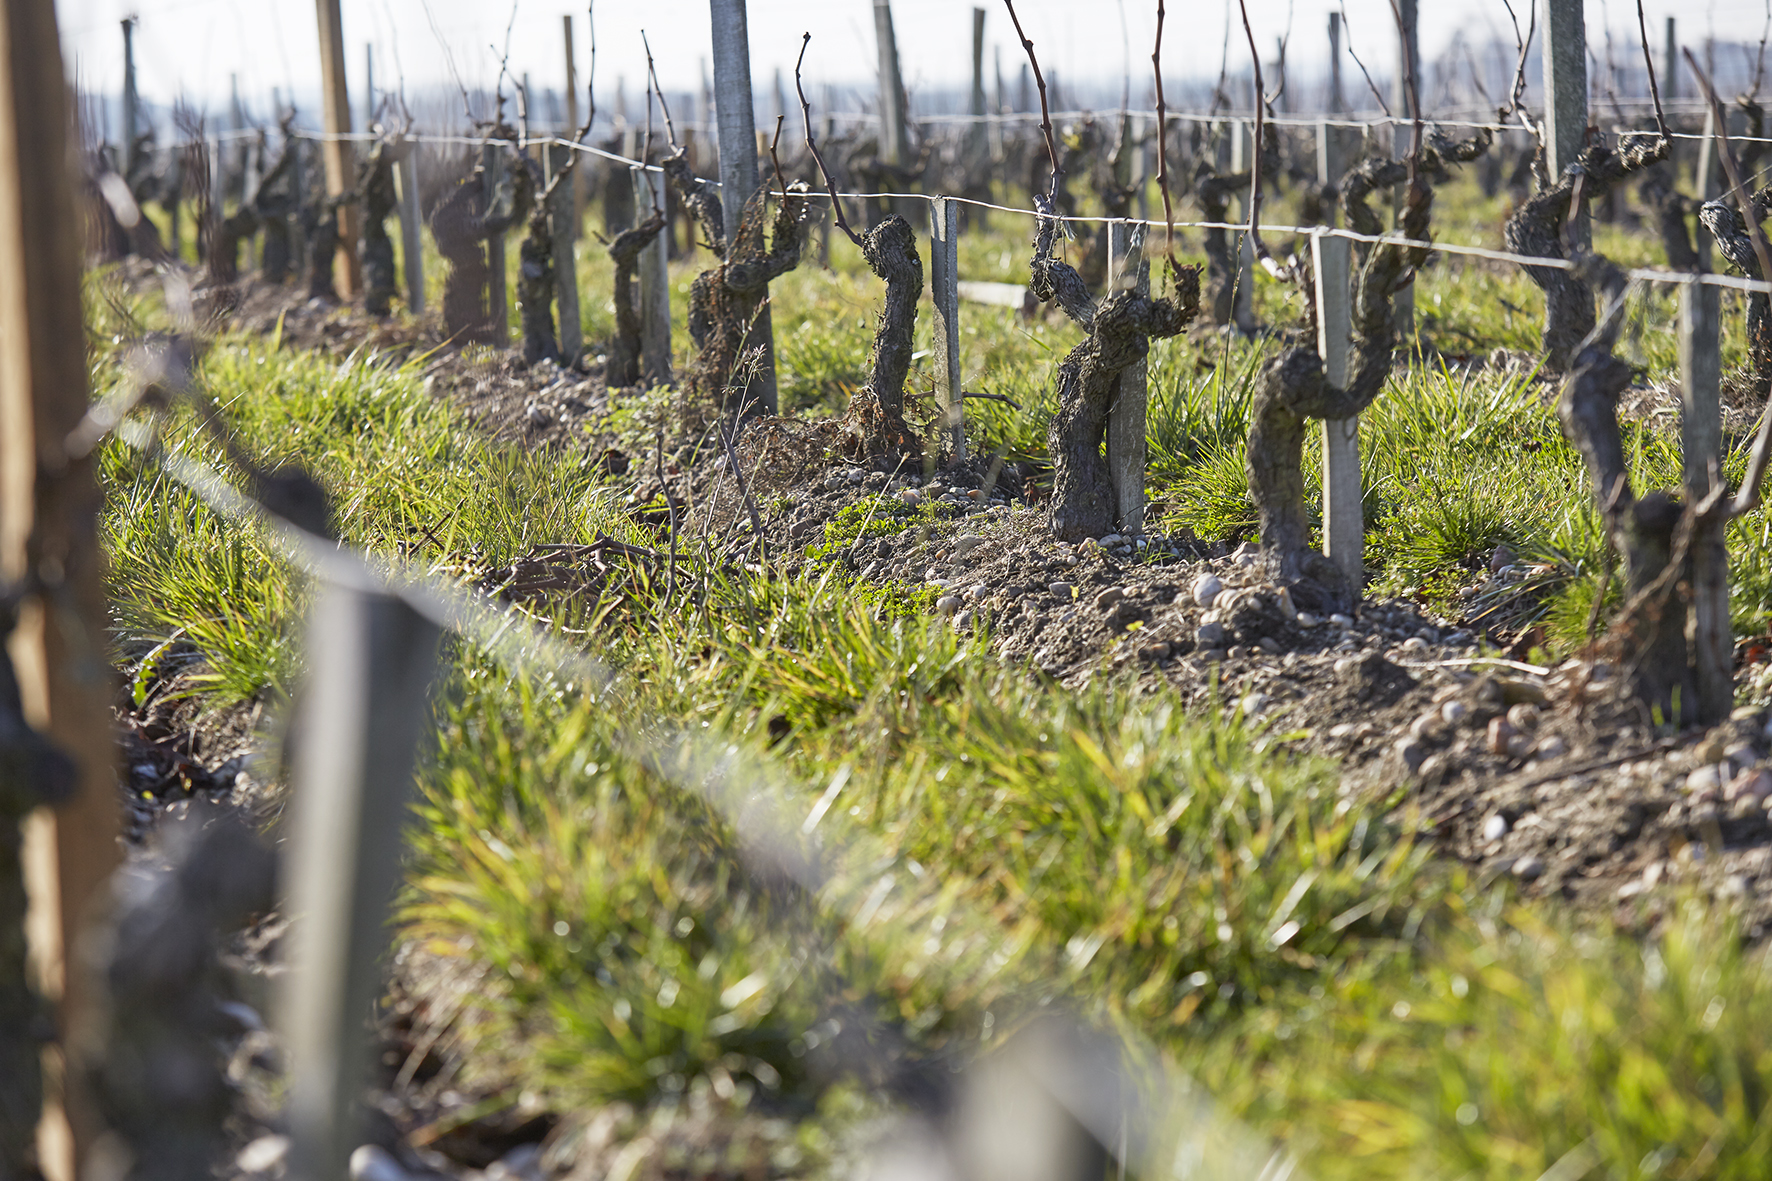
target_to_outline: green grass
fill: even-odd
[[[1593,1177],[1759,1176],[1772,1123],[1772,990],[1765,953],[1744,951],[1725,904],[1690,900],[1646,939],[1478,884],[1430,857],[1404,801],[1345,797],[1336,769],[1214,710],[1188,717],[1173,693],[1108,682],[1075,694],[1008,667],[926,614],[926,588],[858,589],[831,565],[793,582],[736,581],[683,558],[701,588],[661,611],[656,585],[567,610],[622,674],[619,703],[547,679],[512,676],[466,645],[452,645],[423,768],[400,931],[475,973],[455,1044],[470,1054],[462,1084],[501,1102],[579,1110],[617,1099],[665,1105],[697,1091],[803,1122],[806,1172],[819,1169],[831,1129],[856,1113],[856,1088],[828,1084],[819,1047],[834,1018],[865,1010],[900,1029],[917,1055],[964,1055],[1002,1040],[1027,1015],[1055,1001],[1142,1035],[1261,1133],[1282,1138],[1316,1178],[1535,1177],[1571,1152],[1593,1154]],[[488,442],[405,369],[363,353],[338,362],[227,337],[202,362],[201,383],[260,463],[301,460],[328,490],[347,542],[470,579],[539,544],[614,535],[655,544],[585,457]],[[1525,378],[1429,364],[1398,372],[1361,427],[1369,555],[1379,589],[1446,597],[1501,541],[1548,568],[1536,603],[1560,652],[1582,635],[1602,551],[1582,471],[1538,385]],[[285,702],[299,680],[306,591],[251,530],[225,526],[155,470],[110,447],[102,468],[119,659],[177,640],[202,660],[194,690],[213,700]],[[1253,519],[1241,470],[1253,380],[1276,343],[1209,338],[1161,342],[1151,352],[1150,462],[1161,522],[1212,537],[1245,536]],[[880,287],[839,236],[830,274],[808,264],[773,287],[785,406],[835,411],[862,372]],[[968,406],[975,447],[1041,458],[1055,364],[1080,337],[1074,326],[969,305],[962,314],[968,387],[1015,399]],[[744,842],[669,756],[640,757],[638,739],[676,729],[786,787],[788,813],[824,847],[831,882],[811,896],[739,869]],[[1538,299],[1517,273],[1449,263],[1417,284],[1424,331],[1532,351]],[[1772,601],[1772,525],[1749,515],[1729,535],[1738,631],[1765,630]],[[1006,280],[1024,273],[1026,227],[1002,217],[962,243],[965,276]],[[828,529],[827,547],[915,526],[918,514],[886,499]],[[95,384],[115,384],[123,311],[89,297]],[[1665,436],[1631,430],[1631,463],[1646,487],[1678,483],[1678,454]],[[1441,205],[1446,237],[1499,236],[1495,210],[1466,193]],[[586,327],[605,332],[606,268],[585,246]],[[171,440],[221,461],[182,410],[166,424]],[[1642,364],[1666,377],[1668,332],[1645,331]],[[630,404],[624,428],[647,435],[656,395]],[[1283,293],[1261,277],[1257,306],[1284,323]],[[1649,299],[1644,322],[1664,326],[1669,306]],[[157,324],[151,300],[129,314]]]

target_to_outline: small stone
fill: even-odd
[[[410,1181],[411,1176],[389,1152],[376,1145],[362,1145],[353,1152],[349,1160],[349,1181]]]
[[[1336,660],[1331,668],[1336,677],[1343,677],[1351,675],[1358,670],[1360,663],[1359,658],[1348,656]]]
[[[1270,700],[1268,695],[1258,692],[1245,695],[1239,703],[1241,711],[1245,717],[1253,717],[1258,716],[1266,710]]]
[[[1054,581],[1048,585],[1048,589],[1051,594],[1067,602],[1072,599],[1073,588],[1070,583],[1062,581]]]
[[[1487,566],[1491,574],[1498,574],[1513,564],[1515,556],[1511,548],[1504,544],[1496,547]]]
[[[253,1174],[268,1172],[282,1165],[288,1154],[290,1143],[288,1136],[274,1135],[259,1136],[246,1145],[236,1157],[236,1167],[242,1174]]]
[[[1276,604],[1282,615],[1290,621],[1296,621],[1299,617],[1299,612],[1293,600],[1288,587],[1280,587],[1276,599]]]
[[[1126,597],[1123,589],[1116,587],[1108,587],[1099,592],[1094,601],[1094,607],[1098,610],[1109,610],[1121,602]]]
[[[969,596],[972,602],[976,604],[981,603],[987,598],[990,592],[989,586],[985,584],[977,584],[970,589]]]
[[[1171,653],[1171,645],[1166,642],[1160,642],[1143,646],[1138,650],[1138,654],[1141,659],[1148,661],[1160,661],[1167,658]]]
[[[1351,629],[1354,625],[1354,621],[1350,616],[1340,613],[1334,613],[1329,618],[1329,622],[1333,625],[1345,629]]]
[[[1437,629],[1429,627],[1425,627],[1417,631],[1416,638],[1420,639],[1423,643],[1428,645],[1437,644],[1440,640],[1440,634]]]
[[[1503,716],[1490,719],[1486,733],[1486,746],[1492,754],[1502,755],[1508,754],[1511,741],[1519,736],[1516,728]]]
[[[1543,875],[1545,868],[1545,863],[1541,857],[1529,854],[1520,858],[1514,862],[1511,873],[1522,880],[1531,881]]]
[[[1461,701],[1454,699],[1443,703],[1440,708],[1440,717],[1447,725],[1456,726],[1464,722],[1470,714],[1469,708]]]
[[[959,610],[963,603],[962,597],[955,595],[945,595],[938,598],[936,605],[937,611],[945,615],[954,613]]]
[[[1485,821],[1482,830],[1483,839],[1487,842],[1499,841],[1506,836],[1509,830],[1509,824],[1505,817],[1498,813],[1491,814]]]
[[[852,468],[845,473],[845,477],[850,484],[860,484],[866,479],[866,474],[861,468]]]
[[[1259,560],[1258,556],[1253,553],[1244,554],[1240,553],[1233,560],[1235,565],[1244,569],[1251,569],[1255,567]]]
[[[954,623],[956,627],[964,627],[971,623],[974,616],[974,612],[970,610],[960,610],[955,617]]]
[[[922,494],[916,489],[908,488],[900,491],[898,495],[901,502],[908,506],[914,507],[918,505],[922,498]]]
[[[1533,757],[1542,760],[1554,759],[1562,756],[1567,753],[1567,744],[1561,736],[1553,735],[1542,739],[1533,749]]]
[[[1690,794],[1715,793],[1723,786],[1723,778],[1715,764],[1705,764],[1689,773],[1685,781],[1685,788]]]
[[[977,502],[982,500],[984,496],[984,492],[980,489],[970,489],[965,494],[966,498],[972,501]]]
[[[1346,738],[1352,735],[1356,728],[1353,723],[1340,723],[1330,728],[1326,735],[1333,740],[1338,740]]]
[[[1662,881],[1666,871],[1666,866],[1664,862],[1658,860],[1652,862],[1645,866],[1642,875],[1642,882],[1645,889],[1652,889]]]
[[[1539,719],[1539,710],[1533,705],[1526,703],[1511,706],[1506,713],[1507,720],[1516,730],[1526,733],[1535,732]]]
[[[1616,892],[1616,898],[1622,901],[1635,897],[1644,892],[1644,884],[1640,881],[1630,881],[1619,886]]]
[[[1226,632],[1223,624],[1215,620],[1207,620],[1198,626],[1195,637],[1196,644],[1202,647],[1218,647],[1223,643],[1226,637]]]
[[[1100,547],[1097,541],[1092,538],[1086,538],[1076,544],[1075,550],[1076,554],[1081,557],[1091,553],[1099,551]]]
[[[1758,754],[1752,745],[1744,742],[1738,742],[1729,745],[1724,752],[1724,757],[1737,773],[1753,766],[1758,760]]]
[[[790,528],[789,533],[790,540],[797,541],[802,541],[811,537],[820,530],[821,524],[815,519],[809,518],[796,523]]]
[[[950,547],[951,555],[956,558],[965,557],[985,543],[985,538],[975,534],[964,534],[955,538]]]
[[[1772,798],[1772,773],[1764,769],[1755,771],[1746,771],[1732,779],[1725,789],[1725,799],[1731,800],[1742,799],[1751,799],[1757,805],[1763,804],[1768,798]]]
[[[1223,582],[1218,576],[1208,573],[1202,575],[1195,580],[1191,588],[1192,597],[1195,604],[1204,609],[1211,609],[1223,590]]]
[[[893,552],[891,544],[889,540],[882,538],[875,544],[875,554],[880,560],[885,560],[891,557]]]
[[[1104,549],[1110,549],[1118,547],[1126,542],[1126,538],[1118,534],[1109,534],[1098,539],[1098,545]]]
[[[1307,612],[1299,612],[1296,621],[1297,625],[1302,628],[1313,628],[1318,625],[1319,619],[1314,614]]]
[[[1724,745],[1717,737],[1711,736],[1703,740],[1693,748],[1693,755],[1700,763],[1717,763],[1724,757]]]
[[[1227,658],[1234,661],[1245,659],[1250,655],[1249,649],[1245,646],[1237,645],[1233,645],[1228,649]]]
[[[1427,747],[1417,738],[1412,737],[1401,740],[1396,747],[1397,754],[1411,773],[1418,771],[1428,756]]]
[[[1429,645],[1418,636],[1407,638],[1400,647],[1404,653],[1411,656],[1425,656],[1429,650]]]
[[[1265,652],[1271,655],[1277,655],[1282,651],[1282,647],[1278,640],[1271,636],[1263,636],[1257,642],[1257,646]]]
[[[1524,759],[1533,751],[1533,744],[1530,736],[1516,733],[1507,740],[1506,752],[1509,757],[1516,759]]]
[[[1409,727],[1409,734],[1418,739],[1425,738],[1437,732],[1441,724],[1441,718],[1438,711],[1429,711],[1419,716],[1413,720]]]

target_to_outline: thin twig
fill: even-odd
[[[1408,27],[1397,0],[1389,0],[1403,51],[1403,70],[1404,92],[1412,122],[1411,144],[1408,157],[1409,186],[1412,190],[1416,184],[1416,174],[1419,163],[1424,131],[1419,88],[1414,30]]]
[[[1158,0],[1156,37],[1152,57],[1156,91],[1158,171],[1157,176],[1165,214],[1165,249],[1172,271],[1175,265],[1173,238],[1173,215],[1169,185],[1166,145],[1166,109],[1161,62],[1162,35],[1165,17],[1165,0]]]
[[[1047,196],[1049,202],[1055,200],[1060,179],[1063,173],[1056,147],[1050,115],[1047,87],[1035,54],[1033,42],[1025,34],[1013,6],[1013,0],[1004,0],[1017,35],[1029,60],[1036,82],[1040,99],[1042,119],[1041,127],[1051,166],[1051,176]]]
[[[779,159],[778,152],[778,146],[786,114],[778,114],[775,131],[769,147],[769,153],[779,192],[785,197],[787,192],[787,185]]]
[[[1017,402],[1005,395],[1000,394],[964,391],[961,396],[965,399],[974,399],[1000,401],[1019,411],[1021,407]]]
[[[1387,118],[1391,116],[1391,111],[1368,71],[1352,45],[1351,30],[1344,1],[1340,4],[1343,33],[1348,54],[1355,61],[1380,109]]]
[[[1248,231],[1255,254],[1267,265],[1270,261],[1270,256],[1260,235],[1260,223],[1263,138],[1265,134],[1263,80],[1260,58],[1253,35],[1245,0],[1237,1],[1250,52],[1253,77],[1255,116],[1250,174],[1251,193]]]
[[[678,531],[676,503],[667,483],[662,463],[662,455],[665,431],[662,413],[657,426],[655,461],[657,475],[667,504],[669,536],[669,574],[663,611],[668,614],[670,604],[674,597],[676,586],[676,571],[678,547]]]
[[[830,195],[835,224],[859,247],[863,244],[863,239],[850,225],[844,215],[837,187],[823,160],[813,133],[810,112],[810,105],[803,88],[801,71],[806,49],[810,42],[810,33],[803,33],[802,47],[795,68],[795,79],[796,91],[802,107],[805,138],[809,152],[815,163]]]
[[[644,28],[641,35],[647,58],[647,67],[651,86],[658,96],[666,127],[668,144],[674,153],[678,147],[674,132],[674,126],[657,77],[654,61]]]
[[[1647,43],[1646,25],[1642,0],[1638,0],[1636,4],[1643,54],[1656,117],[1658,133],[1665,141],[1668,134],[1651,53]],[[1763,35],[1761,44],[1762,56],[1762,66],[1765,40]],[[1769,6],[1768,12],[1772,14],[1772,0],[1768,0]],[[1755,88],[1757,92],[1758,83],[1756,74]]]

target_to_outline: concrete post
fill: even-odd
[[[720,162],[726,241],[734,241],[745,201],[758,190],[758,163],[754,148],[755,132],[745,0],[710,0]],[[764,353],[757,380],[746,392],[746,398],[761,414],[775,414],[777,405],[776,378],[770,312],[766,303],[758,313],[750,340],[763,346]]]
[[[642,325],[642,378],[648,387],[669,384],[671,380],[670,305],[665,235],[661,231],[641,252],[637,261],[640,295],[639,301]],[[664,208],[665,182],[662,172],[653,172],[639,166],[630,166],[638,220],[655,207]]]
[[[1684,486],[1688,503],[1701,503],[1721,478],[1722,440],[1720,408],[1719,289],[1701,284],[1694,278],[1681,284],[1679,330],[1682,398],[1681,433]],[[1689,545],[1693,579],[1693,637],[1701,719],[1710,723],[1728,718],[1733,704],[1733,647],[1723,521],[1721,515],[1695,528]]]
[[[930,288],[935,311],[934,326],[934,348],[936,372],[935,394],[941,420],[938,432],[940,459],[945,463],[963,463],[966,453],[963,404],[963,378],[961,369],[957,249],[958,229],[958,204],[944,196],[931,200],[931,247]]]
[[[1108,466],[1116,504],[1116,527],[1123,535],[1136,536],[1143,532],[1145,506],[1144,480],[1147,455],[1147,419],[1148,409],[1147,362],[1141,359],[1122,372],[1117,397],[1109,410],[1106,449]],[[1142,253],[1147,227],[1138,223],[1118,222],[1110,224],[1109,239],[1108,288],[1110,292],[1130,289],[1149,295],[1149,265]]]
[[[874,0],[874,12],[878,51],[881,154],[883,161],[890,165],[903,165],[909,161],[910,154],[903,89],[889,0]]]
[[[340,5],[340,0],[317,0],[320,52],[322,71],[323,127],[328,136],[322,146],[328,197],[342,194],[353,186],[355,178],[353,145],[342,137],[352,131]],[[361,265],[357,255],[358,209],[355,203],[346,203],[338,208],[338,290],[345,299],[355,299],[362,291]]]
[[[1323,448],[1324,541],[1326,555],[1336,564],[1356,594],[1363,585],[1363,502],[1357,418],[1324,421]],[[1349,288],[1352,243],[1348,239],[1317,233],[1311,237],[1318,326],[1318,347],[1328,384],[1341,389],[1347,384],[1351,331]]]
[[[1546,161],[1553,182],[1578,156],[1583,147],[1588,120],[1585,23],[1582,0],[1544,0],[1543,78],[1547,107],[1544,124]],[[1585,246],[1590,241],[1589,219],[1584,207],[1569,230],[1578,242]]]

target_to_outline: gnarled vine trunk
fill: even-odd
[[[1060,224],[1043,196],[1035,197],[1040,214],[1029,288],[1044,302],[1054,302],[1089,335],[1065,357],[1058,370],[1058,410],[1048,427],[1048,450],[1053,466],[1054,484],[1050,502],[1050,527],[1060,540],[1075,542],[1108,534],[1116,527],[1117,501],[1105,452],[1109,414],[1126,370],[1148,355],[1150,338],[1178,336],[1199,312],[1200,286],[1198,267],[1183,268],[1176,273],[1174,295],[1155,299],[1136,290],[1115,291],[1097,307],[1077,270],[1052,255]]]
[[[1720,253],[1749,279],[1761,279],[1761,268],[1753,248],[1748,228],[1731,197],[1704,202],[1700,209],[1700,218],[1712,235]],[[1763,402],[1772,388],[1772,307],[1765,292],[1748,292],[1745,318],[1754,397]],[[1751,198],[1752,216],[1757,224],[1763,222],[1772,208],[1772,188],[1765,188]]]
[[[857,458],[919,454],[922,445],[904,418],[904,390],[913,354],[913,338],[918,302],[923,290],[923,271],[914,231],[902,217],[891,214],[861,239],[861,251],[872,272],[886,282],[886,301],[878,319],[870,359],[870,381],[852,395],[844,424]]]

